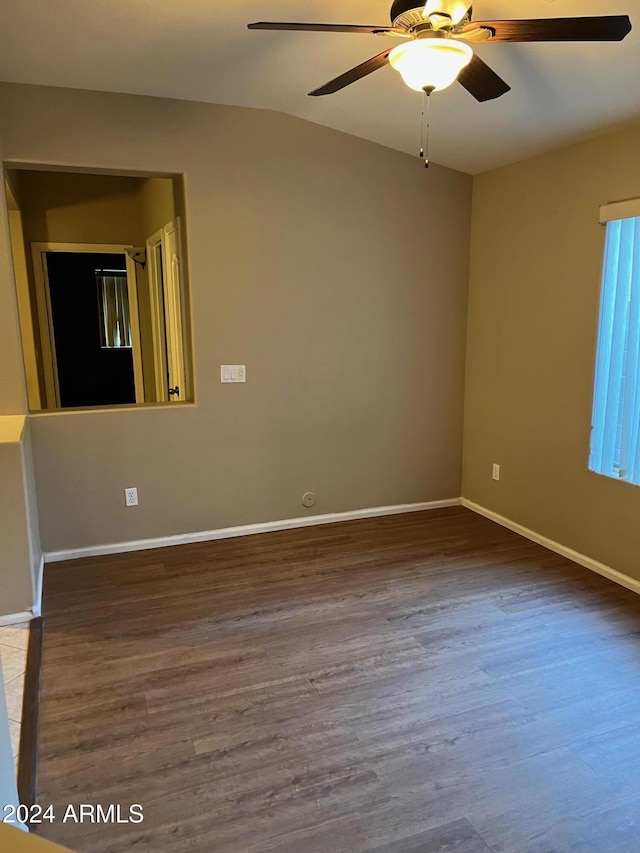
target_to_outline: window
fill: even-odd
[[[610,205],[601,209],[601,221],[606,222],[606,236],[599,318],[589,470],[640,486],[640,200]]]
[[[100,313],[100,322],[101,344],[102,348],[112,348],[117,347],[132,348],[131,324],[130,319],[127,276],[126,271],[108,270],[96,270],[96,281],[98,289],[98,301]]]

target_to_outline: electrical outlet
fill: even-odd
[[[492,476],[493,480],[498,481],[500,480],[500,465],[496,463],[493,463],[492,470]]]
[[[127,507],[138,506],[138,495],[136,487],[130,487],[124,489],[125,495],[125,504]]]

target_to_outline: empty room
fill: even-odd
[[[0,851],[6,853],[639,853],[640,849],[640,168],[640,17],[627,0],[478,0],[399,0],[208,3],[7,1],[0,6],[0,545]]]

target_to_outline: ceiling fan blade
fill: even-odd
[[[478,102],[483,102],[497,98],[509,91],[511,87],[479,57],[475,53],[471,61],[458,76],[458,81]]]
[[[388,63],[388,58],[392,48],[390,48],[369,59],[330,81],[319,88],[309,93],[310,96],[317,96],[335,93],[337,91],[381,68]]]
[[[407,35],[406,29],[381,25],[380,26],[337,24],[277,22],[256,22],[248,24],[248,29],[254,29],[284,31],[332,32],[358,33],[369,34],[376,34]]]
[[[474,43],[482,43],[492,38],[494,31],[487,27],[482,27],[474,24],[471,26],[466,26],[464,31],[455,31],[455,38],[462,39],[467,42]]]
[[[606,16],[542,19],[520,19],[500,21],[475,21],[460,29],[460,34],[464,35],[465,31],[482,27],[494,31],[489,41],[498,42],[596,41],[621,41],[631,30],[631,23],[629,17],[625,15]]]

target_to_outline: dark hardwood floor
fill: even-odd
[[[61,823],[41,826],[40,833],[83,853],[218,853],[359,853],[430,853],[435,850],[462,853],[638,853],[640,849],[640,597],[464,509],[454,508],[49,565],[45,576],[43,661],[38,750],[38,801],[61,816],[67,803],[121,804],[123,816],[132,802],[144,806],[143,824]]]

